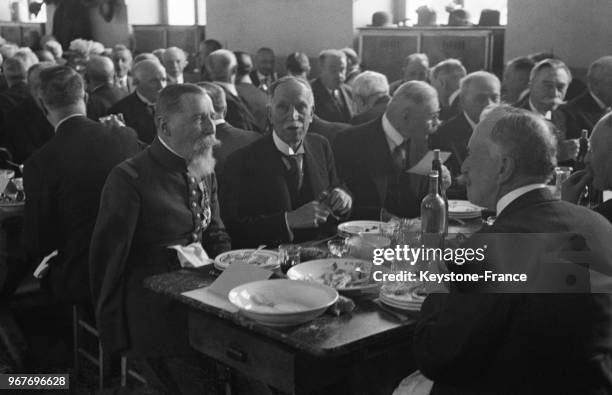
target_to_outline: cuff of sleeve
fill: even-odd
[[[287,215],[288,215],[288,211],[284,213],[285,222],[289,238],[289,241],[292,242],[294,238],[294,235],[292,229],[290,228]]]

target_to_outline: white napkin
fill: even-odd
[[[428,176],[431,170],[432,163],[434,156],[433,151],[429,151],[425,156],[423,156],[419,162],[411,168],[406,171],[409,173],[425,176]],[[442,151],[440,153],[440,163],[444,164],[451,154],[450,152]]]
[[[50,255],[45,256],[35,270],[33,274],[35,278],[39,279],[43,278],[47,271],[49,266],[49,261],[53,258],[58,255],[58,250],[54,250],[54,251],[49,254]]]
[[[177,256],[179,260],[181,267],[186,268],[191,268],[200,267],[215,262],[211,259],[210,259],[200,243],[199,242],[195,242],[185,246],[177,245],[167,247],[177,251]]]

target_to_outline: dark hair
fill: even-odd
[[[243,61],[243,56],[248,56],[250,59],[251,55],[245,52],[241,51],[235,51],[234,54],[236,56],[237,64],[237,77],[240,77],[250,73],[252,69],[252,65],[251,63],[251,68],[247,68],[247,64]]]
[[[223,48],[221,43],[218,41],[214,39],[208,39],[202,42],[212,50],[210,52]]]
[[[521,71],[529,73],[533,68],[535,64],[534,60],[526,56],[514,58],[507,62],[506,66],[507,68],[511,67],[518,71]]]
[[[190,94],[197,94],[206,95],[206,91],[202,88],[194,84],[188,83],[182,84],[168,85],[160,91],[159,96],[156,102],[155,109],[156,114],[162,116],[178,113],[182,111],[182,96]]]
[[[40,87],[41,95],[45,105],[51,109],[61,108],[73,105],[84,99],[84,83],[82,77],[73,69],[67,66],[54,66],[40,71]]]
[[[294,74],[299,74],[310,71],[310,65],[308,56],[302,52],[294,52],[287,56],[286,61],[286,70]]]

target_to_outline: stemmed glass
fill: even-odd
[[[334,239],[328,241],[327,244],[329,251],[331,255],[337,258],[341,258],[346,255],[349,251],[349,246],[347,238],[338,238]]]

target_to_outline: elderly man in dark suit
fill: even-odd
[[[148,383],[160,385],[164,393],[215,393],[213,384],[202,382],[212,374],[213,365],[198,357],[190,347],[187,336],[187,312],[180,304],[146,289],[143,284],[145,277],[181,268],[176,251],[168,247],[187,248],[214,256],[229,249],[230,243],[219,214],[212,148],[217,143],[213,118],[214,110],[210,99],[200,87],[190,84],[170,85],[162,91],[156,104],[156,121],[158,136],[145,151],[114,168],[107,179],[102,194],[99,213],[92,239],[90,256],[91,282],[102,346],[108,351],[126,353],[136,359],[140,358],[153,369],[144,369]]]
[[[24,189],[27,196],[25,211],[25,238],[31,260],[36,263],[56,249],[59,253],[51,262],[43,283],[60,299],[87,304],[91,302],[88,284],[88,258],[90,238],[93,231],[104,181],[114,166],[138,152],[137,140],[133,131],[126,129],[113,130],[85,117],[84,84],[81,77],[73,70],[65,66],[56,66],[40,71],[42,102],[47,111],[47,118],[55,129],[55,136],[39,150],[29,158],[24,167]]]
[[[564,112],[556,110],[562,104],[572,79],[572,74],[568,67],[560,60],[549,58],[539,62],[533,67],[531,71],[528,85],[529,89],[522,99],[513,106],[530,111],[543,117],[554,127],[557,134],[558,142],[558,162],[565,162],[564,165],[573,165],[573,159],[577,156],[579,149],[579,141],[577,137],[573,138],[566,138],[565,131],[566,116]]]
[[[606,219],[587,209],[554,198],[546,186],[556,165],[556,146],[555,135],[542,118],[520,109],[504,107],[492,110],[477,127],[469,144],[469,155],[463,164],[469,200],[483,207],[497,210],[497,218],[492,226],[486,226],[462,247],[483,247],[482,240],[510,241],[489,246],[483,262],[463,266],[449,265],[451,271],[495,269],[490,262],[503,257],[523,256],[523,260],[513,259],[510,267],[518,265],[531,273],[525,285],[533,293],[513,294],[505,290],[520,289],[520,285],[506,283],[494,285],[487,283],[454,283],[450,293],[433,293],[426,298],[414,334],[415,358],[421,372],[433,382],[432,394],[595,394],[608,393],[612,387],[610,364],[612,357],[612,342],[609,277],[612,254],[612,227]],[[544,256],[528,256],[522,252],[539,245],[529,240],[545,240],[544,235],[559,242],[547,246],[548,260],[559,250],[551,272]],[[583,285],[575,275],[564,276],[568,269],[584,275],[587,263],[606,276],[603,288],[597,286],[593,276]],[[565,265],[562,257],[573,257],[580,251],[588,251],[589,262]],[[407,379],[395,393],[402,394],[401,388],[409,384]],[[555,285],[547,291],[538,285]],[[606,294],[583,293],[588,289]],[[548,282],[558,276],[559,282]]]
[[[255,141],[261,136],[260,134],[235,127],[225,121],[225,116],[227,109],[225,94],[222,88],[214,83],[206,82],[202,82],[197,84],[204,89],[212,101],[214,109],[213,121],[216,127],[216,137],[222,143],[214,148],[214,156],[216,160],[215,173],[221,183],[226,161],[230,154],[239,149]]]
[[[430,70],[430,83],[437,91],[440,102],[440,120],[445,121],[459,114],[461,110],[458,98],[459,94],[459,86],[460,80],[466,76],[466,70],[461,61],[457,59],[448,58],[438,63]]]
[[[114,66],[110,58],[103,56],[92,56],[88,62],[86,68],[86,74],[89,91],[89,95],[87,103],[87,114],[89,118],[96,121],[101,117],[106,115],[112,106],[127,95],[127,93],[114,85]]]
[[[250,77],[253,85],[261,89],[262,91],[267,92],[272,83],[278,79],[278,75],[275,71],[275,62],[276,60],[274,51],[270,48],[266,47],[262,47],[257,51],[255,59],[256,61],[256,68],[250,72]]]
[[[166,48],[161,57],[162,63],[167,72],[168,84],[178,84],[187,82],[184,78],[184,70],[188,64],[187,55],[181,48],[175,47]]]
[[[238,128],[260,132],[263,132],[257,125],[257,121],[249,109],[244,100],[240,97],[235,85],[237,70],[237,59],[233,52],[224,49],[220,49],[211,53],[207,58],[207,67],[209,75],[213,82],[217,84],[223,88],[226,96],[227,108],[226,121]]]
[[[498,104],[500,99],[500,81],[495,75],[484,71],[478,71],[468,75],[461,81],[459,99],[463,111],[459,114],[443,123],[429,138],[431,148],[450,152],[451,156],[446,163],[452,177],[456,179],[461,173],[461,166],[467,155],[468,142],[483,110],[491,104]],[[447,190],[448,198],[465,199],[465,187],[456,183]]]
[[[351,127],[342,132],[334,141],[334,153],[340,178],[344,181],[354,197],[354,217],[361,219],[380,219],[382,209],[402,217],[411,218],[419,216],[421,199],[427,194],[427,177],[405,173],[428,152],[427,136],[435,130],[438,125],[439,106],[436,91],[426,83],[419,81],[410,81],[401,86],[396,92],[382,116],[368,123]]]
[[[129,73],[132,68],[133,59],[131,51],[124,45],[119,44],[114,47],[112,51],[111,56],[115,69],[114,85],[121,90],[127,95],[133,92],[134,88],[133,80]]]
[[[313,114],[313,99],[310,87],[306,81],[295,77],[283,77],[270,87],[270,121],[274,130],[271,134],[233,153],[227,161],[221,195],[223,215],[235,246],[256,246],[260,244],[274,245],[287,242],[298,242],[315,239],[320,236],[334,234],[334,226],[326,226],[332,212],[337,216],[345,216],[351,208],[352,200],[349,194],[342,188],[336,174],[332,151],[327,140],[320,136],[307,133]]]
[[[593,129],[590,139],[589,150],[585,159],[587,165],[585,169],[574,172],[566,181],[563,186],[562,196],[564,200],[574,203],[578,202],[582,194],[587,186],[600,191],[612,190],[612,155],[609,154],[612,152],[612,114],[605,114],[597,123]],[[596,211],[612,222],[612,200],[608,200],[592,208]]]
[[[609,112],[612,106],[612,84],[609,83],[612,79],[612,56],[606,56],[597,60],[590,65],[587,74],[587,80],[588,90],[565,104],[559,107],[559,111],[565,116],[564,124],[560,127],[565,133],[566,139],[575,139],[580,137],[581,131],[583,129],[591,131],[599,119]]]
[[[0,95],[0,120],[2,119],[2,115],[10,111],[28,97],[29,91],[27,84],[27,72],[28,68],[26,62],[20,57],[14,56],[14,57],[6,59],[2,65],[3,73],[4,76],[8,85],[8,89],[4,90]]]
[[[319,58],[320,74],[318,78],[311,82],[315,103],[315,114],[327,121],[349,123],[351,118],[354,114],[354,107],[352,91],[350,87],[344,83],[345,79],[347,63],[346,56],[342,51],[336,50],[325,50],[320,53]]]
[[[160,91],[166,84],[166,75],[165,70],[161,64],[157,61],[149,60],[143,60],[135,65],[133,71],[134,83],[137,89],[132,93],[113,105],[109,110],[109,114],[123,114],[126,125],[136,130],[139,138],[142,142],[149,144],[153,141],[156,135],[156,129],[154,121],[155,109],[155,104]]]
[[[54,129],[47,119],[42,109],[42,105],[40,99],[40,72],[46,68],[52,67],[53,63],[42,62],[31,67],[28,71],[28,86],[31,94],[19,105],[7,114],[4,122],[3,129],[1,146],[6,147],[13,156],[13,161],[20,164],[24,163],[35,151],[41,147],[54,136]]]
[[[350,123],[356,125],[368,122],[379,117],[384,113],[391,98],[389,94],[389,87],[387,79],[383,74],[371,71],[366,71],[356,76],[352,84],[356,113],[351,119]]]
[[[392,82],[389,86],[390,95],[393,95],[399,86],[406,82],[415,80],[427,82],[429,75],[429,57],[423,53],[414,53],[407,56],[404,60],[402,68],[403,78]]]

